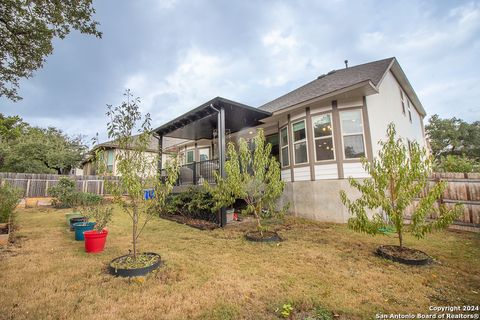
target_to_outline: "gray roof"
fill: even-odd
[[[354,85],[366,81],[371,81],[376,87],[394,59],[393,57],[364,64],[337,70],[321,76],[307,84],[296,89],[282,96],[259,107],[261,109],[266,111],[273,112],[325,95]]]

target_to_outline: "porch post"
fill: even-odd
[[[159,135],[158,141],[159,155],[158,167],[158,171],[161,177],[162,170],[162,166],[163,148],[163,135]]]
[[[222,178],[226,178],[225,167],[225,163],[226,155],[225,157],[226,150],[225,145],[226,141],[225,136],[225,111],[223,106],[221,106],[218,115],[218,149],[220,169],[220,174]],[[220,224],[223,228],[226,224],[226,208],[222,207],[220,210]]]

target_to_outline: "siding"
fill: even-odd
[[[354,178],[365,178],[369,176],[365,171],[362,166],[361,163],[344,163],[343,167],[344,171],[344,174],[345,178],[351,177]]]
[[[290,182],[291,180],[291,170],[289,169],[285,170],[282,170],[281,173],[281,177],[283,181]]]
[[[337,164],[328,164],[324,165],[315,165],[315,179],[317,180],[334,179],[338,179],[338,175]]]
[[[306,181],[311,180],[310,171],[310,167],[308,166],[304,166],[306,167],[294,168],[294,180],[297,181]]]

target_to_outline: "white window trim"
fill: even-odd
[[[343,159],[346,160],[359,160],[362,158],[347,158],[345,152],[345,148],[344,137],[347,136],[353,136],[362,134],[364,149],[364,157],[368,156],[367,155],[366,143],[365,138],[365,131],[363,115],[362,109],[360,107],[358,108],[346,110],[339,110],[340,126],[342,143],[342,147]],[[362,124],[362,132],[351,133],[345,134],[343,132],[342,122],[341,115],[342,112],[354,111],[358,111],[356,110],[360,111],[361,120]]]
[[[327,113],[312,115],[311,118],[311,123],[314,143],[315,155],[315,163],[321,163],[329,161],[336,161],[335,142],[333,127],[333,114],[330,112]],[[332,140],[333,154],[333,159],[319,160],[317,160],[317,150],[315,146],[316,141],[319,140],[324,139],[328,139],[326,138],[331,138]],[[315,118],[324,116],[329,114],[330,118],[330,124],[332,128],[331,135],[329,136],[319,137],[315,137],[314,122]]]
[[[281,167],[283,168],[290,167],[291,164],[289,154],[289,134],[288,125],[287,125],[280,129],[279,145],[280,143],[280,155]],[[286,145],[282,145],[282,130],[285,129],[287,130],[287,143]],[[282,152],[285,147],[287,150],[288,165],[284,166],[283,156],[283,152]]]
[[[293,155],[293,164],[296,165],[305,164],[309,163],[309,154],[307,138],[307,130],[306,119],[301,119],[303,120],[296,121],[291,123],[291,133],[292,143],[293,151],[292,149]],[[307,161],[306,162],[296,163],[295,158],[295,144],[305,143],[306,149],[306,157]],[[297,141],[294,140],[294,132],[293,128],[294,124],[301,123],[299,122],[304,122],[305,138],[301,140]]]
[[[208,149],[208,157],[209,159],[205,161],[207,161],[211,160],[211,147],[209,146],[200,146],[199,148],[198,146],[199,161],[198,159],[199,163],[201,161],[200,159],[201,153],[200,155],[200,150],[203,150]]]
[[[400,87],[399,91],[400,90],[401,101],[402,107],[402,111],[403,115],[406,115],[405,100],[405,95],[402,89]]]

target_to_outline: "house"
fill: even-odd
[[[241,137],[251,138],[259,128],[263,128],[268,142],[272,144],[272,153],[281,163],[281,174],[286,186],[281,202],[290,201],[290,214],[323,221],[346,222],[350,216],[339,200],[339,190],[344,189],[351,196],[357,195],[349,186],[347,177],[364,178],[368,176],[361,166],[360,157],[371,159],[379,152],[378,141],[385,138],[387,126],[391,122],[395,123],[398,134],[409,141],[416,141],[422,146],[426,145],[423,122],[426,112],[395,57],[331,71],[296,89],[276,99],[256,108],[218,97],[155,129],[162,144],[170,137],[183,139],[179,144],[162,145],[161,151],[178,153],[183,160],[184,167],[179,184],[197,184],[203,179],[209,179],[210,171],[202,167],[207,163],[224,176],[225,144]]]
[[[87,155],[82,162],[83,175],[97,175],[97,166],[95,160],[95,152],[98,148],[103,149],[106,155],[106,168],[107,172],[115,176],[119,174],[117,170],[117,156],[121,151],[118,145],[115,141],[108,141],[97,145],[88,152]],[[148,146],[144,154],[145,158],[155,161],[159,153],[159,146],[158,137],[152,135]],[[182,142],[182,139],[178,139],[165,137],[163,140],[166,147],[167,146],[174,145]],[[165,163],[168,153],[164,153],[163,160]],[[154,171],[157,168],[153,168]]]

